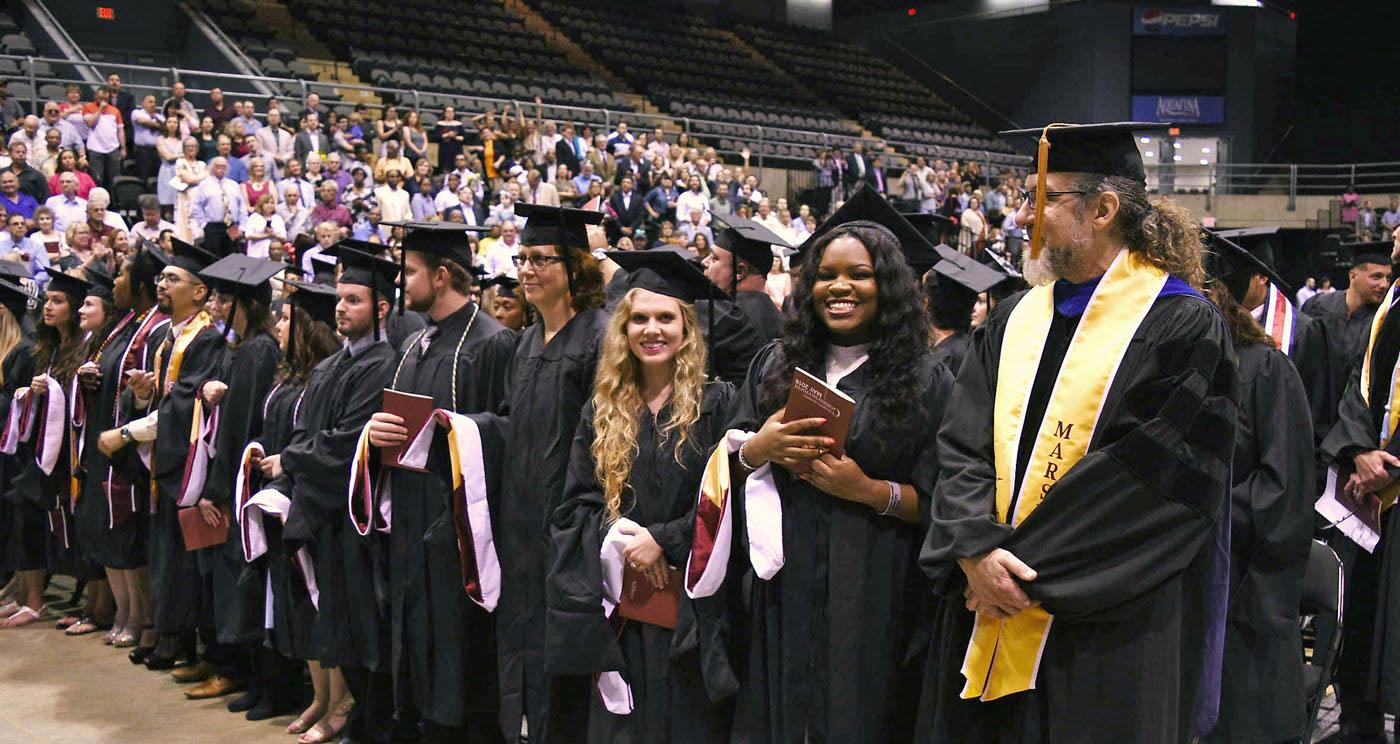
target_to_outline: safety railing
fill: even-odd
[[[1149,187],[1161,193],[1197,193],[1212,197],[1218,195],[1283,195],[1288,197],[1288,209],[1295,209],[1297,196],[1339,196],[1345,193],[1372,194],[1400,193],[1400,162],[1376,162],[1341,164],[1230,164],[1192,165],[1172,164],[1152,165],[1148,167]]]
[[[103,78],[110,72],[153,73],[162,77],[161,85],[132,81],[125,86],[133,92],[154,93],[162,99],[174,82],[185,82],[188,95],[204,97],[213,87],[220,87],[227,100],[268,99],[267,93],[251,89],[253,83],[264,84],[282,93],[278,100],[305,99],[311,93],[330,97],[327,105],[342,105],[336,99],[351,91],[363,91],[387,101],[437,115],[449,104],[469,115],[475,110],[523,107],[529,114],[535,102],[476,94],[449,93],[366,84],[278,77],[181,68],[0,54],[0,58],[15,61],[22,70],[20,78],[29,84],[26,99],[32,112],[40,110],[39,88],[45,85],[91,84],[86,80],[35,74],[34,62],[90,69]],[[806,161],[802,156],[775,156],[767,152],[766,144],[823,148],[848,148],[860,141],[873,153],[883,152],[887,145],[895,149],[889,168],[897,173],[912,156],[979,161],[987,173],[994,167],[1025,170],[1030,158],[978,150],[888,139],[875,139],[832,133],[674,115],[652,114],[546,101],[549,118],[599,124],[610,130],[621,120],[636,126],[676,128],[715,146],[719,139],[738,139],[752,151],[756,168],[763,169],[767,157],[787,161]],[[716,146],[717,152],[732,158],[741,155],[742,147],[722,149]]]

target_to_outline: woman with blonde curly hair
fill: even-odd
[[[549,667],[554,675],[599,676],[599,694],[590,695],[587,742],[656,742],[721,741],[728,726],[728,706],[710,704],[701,678],[695,609],[682,597],[678,568],[686,565],[693,529],[693,505],[708,454],[723,435],[733,388],[727,382],[706,383],[707,352],[693,300],[723,296],[694,266],[672,252],[611,253],[628,271],[629,288],[610,319],[602,344],[592,398],[585,407],[572,450],[564,500],[550,520],[555,557],[547,583]],[[618,596],[638,585],[678,598],[677,618],[665,625],[622,619]]]

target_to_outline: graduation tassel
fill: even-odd
[[[406,250],[401,242],[399,249],[400,255],[399,260],[400,274],[398,280],[398,284],[397,311],[398,315],[403,316],[405,311],[405,293],[404,288],[406,281]],[[376,338],[378,325],[377,314],[377,300],[376,303],[375,324],[376,330]],[[375,292],[371,287],[372,298]]]
[[[286,300],[288,311],[288,337],[286,351],[286,360],[290,365],[294,357],[296,333],[295,310],[295,305],[289,298]]]
[[[1046,126],[1041,135],[1038,146],[1037,159],[1037,178],[1033,229],[1031,240],[1031,250],[1030,257],[1032,261],[1037,260],[1043,248],[1043,219],[1046,206],[1046,183],[1048,168],[1048,157],[1050,146],[1048,138],[1048,130],[1056,124],[1051,124]]]
[[[238,304],[238,296],[232,295],[230,306],[229,314],[226,320],[224,334],[226,341],[237,341],[237,335],[234,329],[234,320],[237,316]],[[230,334],[233,334],[234,338],[230,339]]]
[[[378,298],[377,288],[373,284],[373,280],[371,280],[370,292],[371,294],[371,311],[372,315],[373,341],[378,341],[380,332],[380,325],[377,308]],[[399,309],[402,314],[403,307],[401,299]]]

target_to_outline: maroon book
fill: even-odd
[[[785,408],[783,419],[784,423],[807,418],[822,418],[826,420],[824,424],[816,429],[805,433],[830,437],[836,442],[829,452],[838,457],[844,456],[844,446],[847,439],[855,405],[855,401],[847,395],[801,368],[797,368],[794,373],[792,386]],[[810,463],[803,463],[789,468],[793,473],[807,473],[810,469]]]
[[[229,513],[221,508],[221,518],[218,526],[210,526],[204,519],[198,507],[179,508],[178,518],[183,538],[187,551],[195,551],[227,542],[229,526]]]
[[[424,426],[428,424],[435,406],[431,397],[387,389],[383,390],[382,411],[402,417],[408,433],[408,439],[405,443],[381,448],[381,464],[389,466],[419,472],[428,472],[424,469],[411,467],[400,462],[403,450],[421,431]]]
[[[677,624],[680,592],[682,581],[680,570],[672,566],[667,567],[668,576],[666,589],[657,589],[643,572],[625,564],[623,571],[623,584],[618,611],[621,616],[627,619],[650,624],[674,630]]]

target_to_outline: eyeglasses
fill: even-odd
[[[565,258],[557,256],[537,255],[528,256],[522,255],[511,256],[511,259],[516,267],[522,267],[528,262],[532,268],[537,270],[542,269],[551,264],[564,262]]]
[[[164,284],[168,286],[175,286],[185,281],[183,278],[175,275],[162,273],[156,277],[156,283],[160,284]]]
[[[1049,200],[1055,197],[1066,195],[1083,195],[1091,192],[1084,190],[1073,190],[1071,191],[1049,191],[1045,192],[1045,197]],[[1020,196],[1023,202],[1030,208],[1034,209],[1036,195],[1035,191],[1028,191],[1025,189],[1020,189]]]

